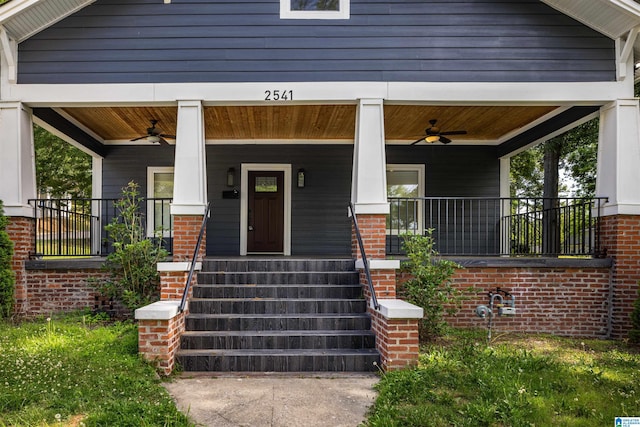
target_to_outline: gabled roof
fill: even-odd
[[[35,34],[94,2],[96,0],[12,0],[0,6],[0,25],[4,26],[10,37],[19,43]]]

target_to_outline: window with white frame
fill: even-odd
[[[423,228],[423,203],[421,199],[424,195],[424,182],[425,166],[417,164],[388,164],[386,173],[387,183],[387,195],[390,205],[390,213],[387,219],[387,234],[394,235],[399,235],[405,233],[422,234]]]
[[[172,220],[170,213],[170,200],[173,196],[174,167],[147,167],[147,196],[149,200],[147,207],[147,235],[151,237],[157,235],[161,235],[164,237],[170,237],[170,232],[173,227]]]
[[[280,0],[280,15],[281,19],[349,19],[350,13],[350,7],[349,0]]]

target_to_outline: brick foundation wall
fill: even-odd
[[[28,275],[25,269],[25,264],[31,254],[35,252],[35,220],[31,218],[17,217],[9,217],[7,232],[14,245],[12,261],[12,268],[15,274],[15,304],[14,311],[18,314],[25,314],[30,311],[27,290],[27,285]]]
[[[609,325],[610,268],[538,268],[516,267],[505,268],[485,267],[458,269],[453,279],[454,286],[468,297],[456,315],[447,317],[448,324],[457,327],[473,327],[486,328],[487,321],[475,316],[475,308],[479,305],[489,305],[488,291],[495,290],[498,286],[512,293],[515,297],[516,315],[512,317],[493,317],[493,328],[498,331],[537,333],[549,333],[564,336],[607,337]],[[406,273],[398,274],[400,283],[409,277]]]
[[[372,329],[376,335],[376,346],[381,355],[382,369],[386,371],[400,369],[417,365],[419,356],[418,319],[387,319],[379,312],[374,310],[370,310],[372,322]]]
[[[601,220],[601,247],[605,250],[607,255],[613,258],[614,264],[612,274],[611,334],[613,338],[625,338],[631,327],[630,315],[633,309],[633,303],[638,297],[638,283],[640,279],[640,216],[632,215],[605,216]]]
[[[172,318],[167,320],[152,320],[142,319],[138,320],[138,338],[139,352],[145,359],[155,363],[157,368],[162,374],[167,375],[171,374],[175,366],[175,356],[180,344],[180,337],[184,331],[185,327],[185,313],[183,312]]]
[[[102,310],[118,312],[122,311],[122,307],[102,298],[89,282],[90,278],[105,279],[109,274],[100,270],[88,270],[27,270],[26,288],[27,286],[28,310],[23,314],[30,315],[49,315],[60,312],[67,312],[87,308],[94,310]]]

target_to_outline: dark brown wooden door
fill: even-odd
[[[248,171],[248,215],[247,252],[283,252],[284,232],[284,172],[272,171]]]

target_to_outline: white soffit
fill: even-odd
[[[12,38],[19,43],[64,18],[96,1],[94,0],[11,0],[0,7],[0,25],[3,25]]]
[[[586,1],[566,0],[540,0],[544,3],[554,8],[601,33],[613,39],[616,39],[627,34],[631,29],[640,25],[640,4],[632,0],[590,0]]]

